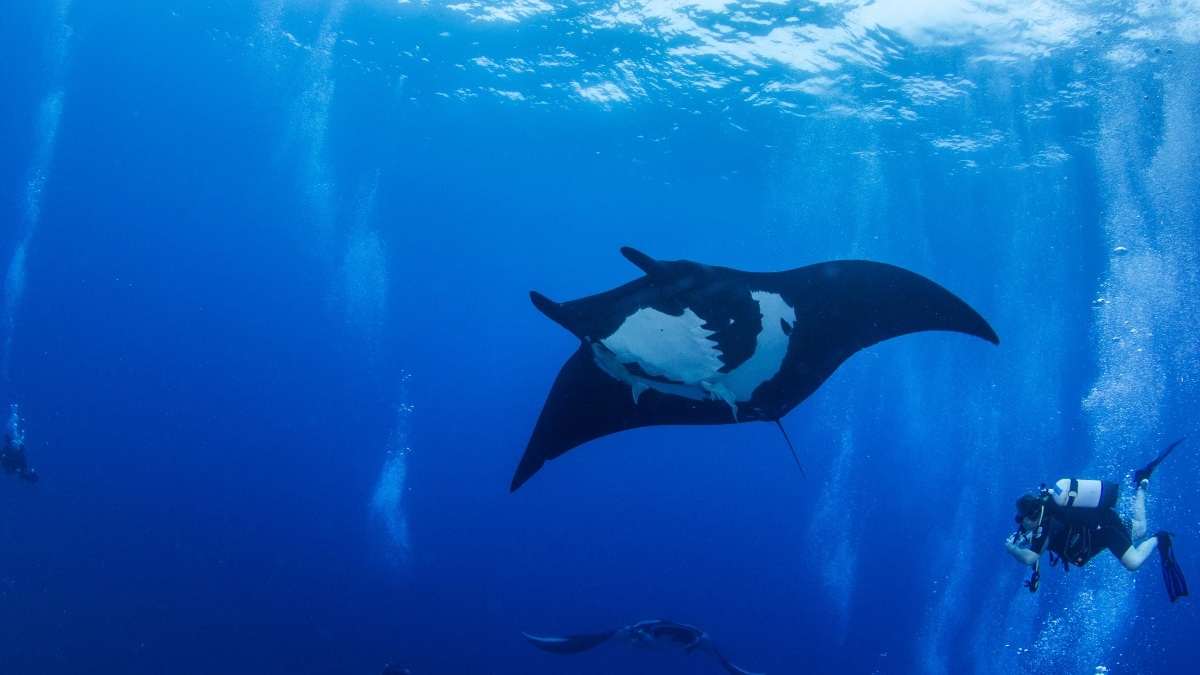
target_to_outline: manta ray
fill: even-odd
[[[717,650],[706,633],[695,627],[663,620],[646,620],[629,626],[600,633],[559,637],[537,637],[522,633],[527,640],[535,646],[546,651],[559,654],[574,654],[590,649],[610,640],[624,642],[643,649],[659,651],[680,648],[687,653],[697,650],[705,652],[716,658],[731,675],[757,675],[740,668],[726,660]]]
[[[547,462],[586,442],[617,432],[646,426],[726,424],[756,421],[776,422],[812,394],[854,353],[887,339],[920,331],[955,331],[1000,344],[997,335],[984,318],[957,296],[925,277],[894,265],[862,260],[831,260],[782,272],[752,272],[682,260],[660,261],[627,246],[620,250],[645,276],[605,292],[567,302],[555,302],[536,292],[529,294],[536,308],[580,339],[580,347],[564,364],[554,382],[509,488],[514,492]]]

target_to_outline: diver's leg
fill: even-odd
[[[1133,540],[1141,539],[1146,536],[1147,528],[1147,523],[1145,501],[1146,489],[1148,485],[1148,480],[1143,480],[1139,483],[1134,497],[1133,506],[1133,515],[1131,525],[1131,535]]]
[[[1130,527],[1120,519],[1114,510],[1106,509],[1098,514],[1097,529],[1092,535],[1094,543],[1101,544],[1117,557],[1126,568],[1131,571],[1138,569],[1157,546],[1157,538],[1150,538],[1134,546]]]
[[[1156,538],[1149,538],[1142,542],[1136,546],[1130,546],[1120,558],[1121,563],[1129,570],[1133,571],[1137,570],[1157,547],[1158,542]]]

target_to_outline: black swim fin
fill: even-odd
[[[1156,534],[1162,567],[1163,575],[1170,601],[1174,602],[1179,598],[1189,594],[1185,578],[1175,558],[1171,538],[1171,533],[1163,531]]]
[[[1160,463],[1179,445],[1187,439],[1183,437],[1170,444],[1159,456],[1144,467],[1134,472],[1134,482],[1135,486],[1140,484],[1142,480],[1148,480],[1156,467]]]

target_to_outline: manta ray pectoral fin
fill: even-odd
[[[830,285],[826,287],[830,296],[849,308],[843,315],[846,320],[857,314],[859,319],[870,323],[862,337],[866,337],[868,344],[915,332],[944,330],[958,332],[978,337],[998,346],[999,338],[988,322],[963,300],[938,284],[909,270],[885,264],[866,261],[840,261],[813,265],[822,275],[833,274]],[[855,331],[845,324],[848,336]]]
[[[719,661],[724,668],[732,675],[764,675],[764,674],[749,672],[731,663],[717,650],[715,646],[708,642],[705,647],[708,652]]]
[[[522,635],[533,645],[545,651],[560,654],[575,654],[593,648],[609,640],[620,630],[616,629],[611,631],[600,633],[559,637],[542,637],[532,636],[523,632]]]
[[[601,368],[597,361],[597,351],[591,345],[582,344],[563,366],[551,388],[528,444],[515,472],[510,488],[513,492],[549,461],[586,442],[622,431],[646,426],[670,424],[720,424],[729,423],[723,412],[727,404],[701,399],[694,399],[664,394],[650,388],[641,390],[636,403],[630,392],[631,382],[618,379]]]
[[[603,352],[583,343],[562,367],[548,395],[529,442],[516,470],[509,491],[515,491],[548,461],[585,442],[631,427],[622,421],[638,406],[631,400],[627,382],[623,382],[603,370],[596,358]]]

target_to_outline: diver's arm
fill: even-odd
[[[1005,545],[1006,549],[1010,555],[1023,564],[1029,566],[1035,565],[1040,557],[1039,553],[1027,548],[1022,548],[1017,545],[1016,540],[1016,534],[1006,540]]]

